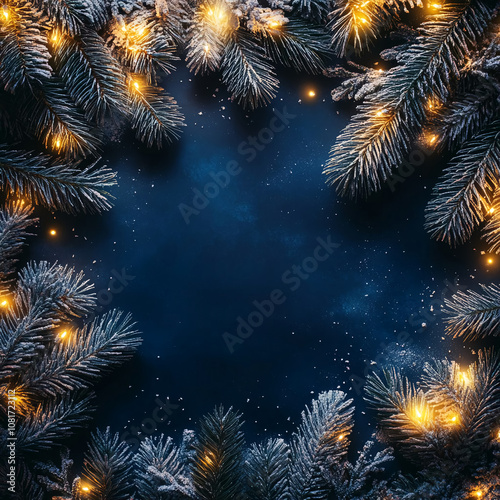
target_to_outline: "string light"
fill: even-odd
[[[440,4],[432,4],[432,7],[436,9],[441,9],[442,7],[442,5]]]
[[[432,135],[429,139],[429,142],[431,145],[435,143],[437,139],[437,136],[436,135]]]
[[[480,490],[476,490],[474,493],[475,496],[479,498],[481,498],[483,496],[483,492]]]
[[[4,308],[8,307],[9,304],[7,300],[5,300],[5,299],[1,301],[0,304],[1,307]]]
[[[492,207],[489,209],[489,213],[491,214],[494,213],[495,209],[496,208]]]
[[[494,260],[492,258],[488,258],[487,261],[488,265],[490,265],[494,263]]]
[[[136,90],[139,90],[139,86],[138,82],[135,81],[133,84]]]
[[[207,44],[205,44],[204,49],[205,52],[208,53],[210,49],[209,45]]]
[[[311,98],[316,96],[316,92],[313,90],[309,90],[308,94],[309,98],[310,96]]]
[[[339,435],[338,440],[338,441],[342,441],[343,440],[345,436],[343,434]]]
[[[63,339],[67,336],[68,333],[67,330],[65,330],[59,334],[59,336],[62,340]]]
[[[52,236],[56,236],[57,232],[55,229],[51,229],[49,232],[50,235]]]
[[[8,6],[4,5],[3,8],[3,15],[6,20],[8,20],[9,16],[9,11]]]

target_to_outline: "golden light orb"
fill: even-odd
[[[422,414],[421,412],[417,407],[415,411],[417,418],[421,419],[422,418]]]
[[[339,434],[338,441],[342,441],[345,437],[342,433],[340,436]]]
[[[139,88],[139,86],[138,82],[134,82],[134,86],[137,91]]]
[[[58,232],[54,229],[53,229],[49,231],[49,233],[51,236],[55,236],[57,233]]]
[[[56,147],[59,148],[61,147],[61,141],[58,139],[57,138],[55,145],[56,143]]]
[[[311,98],[316,96],[316,92],[313,90],[309,90],[308,92],[308,96],[311,97]]]
[[[89,492],[90,490],[91,489],[87,486],[83,486],[82,485],[81,490],[85,492]]]
[[[59,337],[62,339],[64,339],[67,335],[68,334],[67,330],[64,330],[64,331],[60,333]]]
[[[360,18],[360,21],[364,24],[368,23],[367,19],[363,18]]]
[[[440,4],[435,3],[431,5],[433,6],[432,7],[436,9],[441,9],[442,7],[442,5]]]
[[[205,52],[208,53],[210,49],[209,45],[207,44],[205,44],[204,49]]]
[[[4,300],[0,302],[0,306],[4,308],[8,307],[9,304],[7,300]]]
[[[492,258],[488,258],[487,260],[487,264],[490,265],[494,263],[494,259]]]
[[[8,20],[9,16],[9,10],[7,6],[5,4],[3,7],[3,15],[6,20]]]
[[[432,144],[434,144],[436,142],[437,138],[437,136],[436,135],[432,135],[429,139],[429,143]]]
[[[495,212],[495,208],[493,207],[492,206],[489,210],[489,212],[490,214]]]

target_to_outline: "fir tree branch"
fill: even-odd
[[[234,99],[245,107],[253,109],[267,104],[275,97],[279,84],[274,69],[266,55],[264,49],[253,40],[250,35],[243,31],[237,31],[226,45],[222,69],[222,77]]]
[[[469,54],[474,42],[482,35],[492,14],[482,3],[478,2],[473,5],[468,3],[443,7],[440,12],[422,26],[422,34],[418,42],[406,51],[403,59],[404,65],[391,70],[384,78],[380,91],[369,96],[366,102],[359,107],[360,111],[342,132],[331,152],[330,158],[324,170],[330,184],[336,184],[339,193],[353,197],[364,196],[379,190],[394,168],[400,165],[420,131],[428,113],[427,102],[429,98],[436,98],[442,102],[448,97],[450,81],[458,76],[460,61]]]
[[[31,87],[34,83],[39,83],[49,78],[52,72],[49,62],[50,56],[47,46],[47,40],[45,34],[41,31],[37,14],[31,8],[30,3],[20,0],[10,1],[4,12],[5,14],[0,30],[0,81],[5,89],[14,92],[20,87],[25,86]]]
[[[28,394],[35,394],[39,397],[54,397],[58,394],[62,394],[79,389],[88,388],[106,373],[130,358],[140,344],[141,340],[131,321],[130,315],[124,315],[119,311],[113,310],[92,322],[79,331],[71,331],[68,338],[63,338],[35,364],[21,374],[18,388]]]
[[[288,446],[283,439],[271,439],[259,445],[253,444],[250,448],[245,465],[248,485],[248,500],[284,500],[288,498],[289,485],[290,451]]]
[[[490,207],[492,199],[492,193],[497,186],[500,175],[500,121],[496,120],[462,147],[446,169],[444,175],[433,191],[433,199],[429,202],[426,212],[426,228],[434,239],[445,241],[451,245],[456,245],[464,242],[469,238],[474,230],[483,220]]]
[[[338,464],[347,454],[348,438],[353,426],[353,413],[352,400],[347,400],[345,393],[338,391],[330,391],[319,394],[318,400],[313,400],[311,408],[307,407],[302,414],[302,421],[297,434],[295,434],[292,444],[292,463],[290,477],[291,500],[319,500],[325,498],[329,490],[328,478],[330,469]]]
[[[240,415],[229,409],[226,413],[223,407],[218,407],[210,414],[202,418],[197,442],[195,446],[196,456],[192,476],[195,491],[198,499],[203,500],[236,500],[243,490],[243,479],[240,473],[241,469],[244,440],[243,435],[240,429],[242,424]]]
[[[494,283],[490,285],[480,285],[482,290],[480,293],[470,290],[464,292],[460,291],[453,295],[451,299],[445,299],[446,308],[443,312],[447,315],[446,322],[446,333],[456,338],[461,336],[465,340],[474,340],[486,338],[490,336],[495,337],[500,335],[500,287]]]
[[[88,498],[92,500],[127,500],[131,498],[132,488],[132,456],[126,444],[120,441],[118,433],[113,435],[108,427],[105,432],[98,430],[92,435],[85,458],[83,475],[85,484],[89,484]]]
[[[48,208],[55,209],[70,213],[76,213],[80,211],[93,213],[108,210],[111,206],[107,189],[116,184],[115,174],[106,168],[97,168],[95,163],[81,170],[77,169],[77,165],[67,165],[55,163],[49,156],[14,150],[8,150],[4,144],[0,149],[0,181],[6,190],[16,196],[22,198],[26,198],[34,204],[40,204]]]
[[[89,30],[84,30],[79,41],[65,36],[59,43],[55,57],[55,63],[59,74],[64,82],[69,93],[78,106],[82,108],[90,120],[101,119],[110,111],[116,111],[127,115],[129,104],[125,76],[120,65],[105,45],[103,40],[96,32]]]
[[[164,140],[169,142],[179,137],[181,127],[184,126],[184,118],[177,103],[171,96],[159,93],[164,89],[157,87],[148,86],[137,78],[130,82],[130,89],[132,100],[132,127],[136,132],[136,137],[146,144],[149,147],[155,145],[160,148]]]

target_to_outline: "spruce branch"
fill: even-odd
[[[254,41],[249,34],[243,31],[238,31],[232,36],[225,49],[222,67],[222,78],[234,100],[246,107],[253,109],[267,104],[275,97],[279,84],[274,69],[263,48]]]
[[[82,484],[88,484],[89,491],[88,498],[92,500],[127,500],[131,498],[132,488],[132,456],[126,444],[120,441],[118,433],[112,434],[109,427],[104,432],[99,430],[93,433],[85,458]]]
[[[423,23],[419,41],[407,50],[402,58],[403,64],[386,73],[380,91],[370,95],[346,128],[341,133],[332,150],[324,172],[328,177],[328,183],[336,185],[339,193],[355,198],[378,191],[394,169],[402,163],[420,132],[428,114],[428,100],[432,98],[443,102],[448,96],[450,83],[459,76],[458,69],[462,60],[469,54],[475,42],[483,34],[492,13],[480,2],[444,6],[430,21]]]
[[[329,490],[329,477],[331,469],[337,466],[346,456],[348,443],[348,438],[353,426],[353,417],[354,409],[352,405],[352,400],[348,400],[345,393],[338,391],[330,391],[319,394],[318,399],[313,400],[311,407],[307,407],[302,414],[302,421],[292,443],[292,463],[290,477],[291,500],[319,500],[325,498]]]
[[[34,204],[40,204],[48,208],[60,210],[69,213],[76,213],[80,211],[93,213],[107,210],[111,207],[108,190],[112,186],[116,184],[115,174],[107,168],[97,168],[96,163],[78,170],[78,164],[69,165],[58,163],[46,155],[39,155],[29,152],[8,149],[4,144],[0,148],[0,181],[6,190],[13,195],[22,198]]]
[[[226,413],[222,405],[201,419],[198,440],[195,445],[196,455],[192,475],[193,483],[197,498],[201,500],[236,500],[243,490],[243,479],[240,472],[243,459],[244,438],[240,429],[242,425],[241,416],[230,408]]]
[[[23,86],[31,88],[34,84],[38,84],[51,77],[52,72],[49,62],[50,56],[47,46],[47,39],[39,24],[39,15],[32,10],[30,3],[23,0],[13,0],[4,7],[4,18],[0,28],[0,81],[5,89],[12,92]]]
[[[313,74],[321,72],[325,69],[324,60],[323,56],[327,53],[328,41],[323,28],[319,26],[315,26],[311,24],[295,18],[291,18],[287,23],[278,29],[274,30],[264,31],[261,35],[265,49],[266,54],[274,61],[284,66],[293,68],[298,71],[305,71]]]
[[[136,137],[150,147],[154,145],[159,148],[161,148],[163,141],[169,142],[179,137],[180,131],[184,123],[184,118],[175,100],[170,96],[166,94],[161,94],[162,89],[158,87],[152,87],[136,77],[129,82],[132,104],[132,127],[136,132]]]
[[[114,310],[88,324],[81,330],[71,331],[68,338],[64,337],[34,365],[22,373],[19,379],[19,389],[28,394],[34,394],[40,397],[54,397],[58,394],[62,394],[79,389],[89,388],[105,374],[131,357],[141,342],[129,315],[123,315],[120,311]]]
[[[179,448],[174,445],[171,437],[166,438],[162,435],[158,438],[145,438],[134,458],[134,462],[137,469],[144,472],[136,476],[136,486],[140,498],[144,500],[163,500],[166,494],[179,499],[195,498],[191,482],[187,475],[188,466],[180,452]]]
[[[102,39],[97,33],[91,30],[84,30],[79,40],[65,37],[60,41],[55,56],[55,64],[62,79],[69,93],[77,105],[83,109],[88,119],[93,120],[100,120],[109,112],[115,111],[127,115],[129,104],[124,74],[120,65]]]
[[[18,449],[24,453],[33,453],[51,449],[69,437],[79,427],[89,420],[89,413],[92,409],[91,403],[92,397],[74,394],[70,397],[66,395],[62,398],[47,400],[39,404],[33,412],[28,414],[18,427],[16,436]]]
[[[245,464],[248,487],[248,500],[287,500],[289,488],[290,456],[290,449],[283,439],[270,439],[261,444],[252,444],[249,451]]]
[[[472,290],[464,291],[460,291],[453,295],[451,299],[445,299],[446,308],[444,312],[446,316],[446,333],[456,338],[461,336],[465,340],[474,340],[486,338],[490,336],[495,337],[500,335],[500,287],[494,283],[490,285],[480,285],[482,292],[477,292]]]
[[[17,261],[15,257],[18,255],[25,243],[26,238],[31,235],[27,230],[29,226],[37,222],[37,219],[31,218],[33,210],[21,200],[8,205],[4,210],[0,211],[0,298],[6,291],[10,275],[14,272],[14,267]]]
[[[454,246],[464,242],[469,239],[473,231],[483,220],[491,205],[493,192],[497,186],[500,175],[500,121],[497,120],[480,132],[462,147],[446,169],[440,181],[433,190],[433,197],[429,203],[426,212],[426,222],[425,227],[434,239],[446,242]]]

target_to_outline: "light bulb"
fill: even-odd
[[[57,233],[55,229],[51,229],[53,230],[50,230],[49,234],[52,236],[55,236]]]

